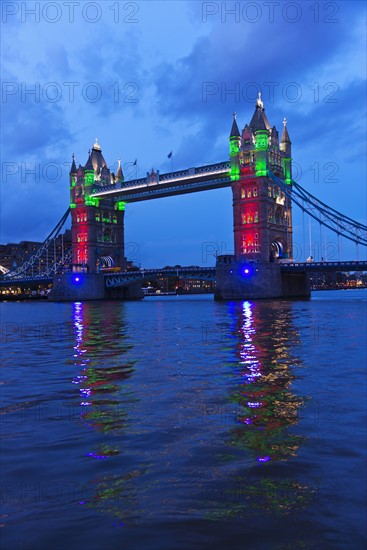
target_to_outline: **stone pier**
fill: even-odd
[[[105,288],[104,274],[96,273],[71,272],[53,276],[53,287],[48,297],[49,301],[84,301],[109,299],[126,300],[133,300],[142,299],[144,295],[139,282],[133,282],[128,285],[109,289]]]
[[[290,298],[308,298],[310,295],[310,287],[307,274],[303,273],[282,273],[281,267],[281,263],[268,263],[236,261],[234,256],[227,255],[217,257],[216,274],[216,281],[215,300],[240,300]]]

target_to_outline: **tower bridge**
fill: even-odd
[[[130,203],[226,187],[231,187],[233,203],[234,254],[218,256],[215,268],[198,268],[201,277],[216,278],[216,299],[236,299],[298,297],[306,297],[310,295],[309,273],[313,271],[367,270],[367,262],[337,262],[301,263],[293,261],[293,245],[292,204],[296,205],[331,231],[362,246],[367,246],[367,227],[342,214],[314,197],[293,180],[291,142],[285,118],[281,138],[276,127],[270,125],[260,94],[251,121],[240,131],[234,114],[229,139],[230,149],[228,161],[161,174],[153,169],[146,177],[125,181],[120,161],[115,175],[109,170],[97,140],[91,149],[85,166],[76,166],[73,156],[70,172],[70,209],[72,220],[71,272],[60,273],[60,266],[69,263],[65,257],[55,258],[50,270],[54,272],[53,287],[50,298],[55,300],[100,299],[110,296],[109,291],[113,288],[115,297],[136,298],[141,297],[141,281],[148,275],[158,274],[162,270],[127,271],[124,244],[124,215],[126,206]],[[58,235],[69,212],[68,210],[34,257],[27,262],[28,269],[49,249],[53,238]],[[25,265],[3,275],[3,281],[27,277]],[[103,274],[103,268],[113,268],[119,273]],[[116,294],[117,288],[124,288],[123,294]]]

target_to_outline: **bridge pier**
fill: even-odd
[[[282,273],[281,263],[243,262],[236,260],[234,256],[218,256],[216,268],[216,281],[215,300],[240,300],[263,299],[290,298],[306,298],[310,296],[310,288],[307,273]]]
[[[310,279],[309,274],[304,271],[302,272],[282,272],[282,297],[287,298],[309,298],[311,295],[311,290]]]
[[[93,273],[69,272],[53,276],[53,286],[48,298],[51,301],[74,301],[97,300],[101,300],[105,298],[105,291],[104,278],[103,274]]]
[[[141,281],[135,281],[123,286],[119,286],[110,288],[106,288],[105,295],[106,299],[129,300],[138,300],[144,298],[144,293],[141,287]]]
[[[143,299],[144,294],[142,290],[140,281],[134,281],[124,286],[109,288],[105,288],[105,277],[103,273],[89,273],[71,272],[53,276],[53,287],[47,298],[51,301],[83,301],[108,299],[131,300]]]

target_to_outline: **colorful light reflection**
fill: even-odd
[[[295,357],[291,356],[288,341],[289,336],[294,337],[294,329],[292,325],[292,311],[286,303],[275,310],[272,304],[259,305],[247,301],[230,308],[229,312],[233,320],[231,324],[233,332],[236,336],[238,361],[234,375],[240,375],[240,382],[231,393],[231,399],[238,408],[237,419],[238,427],[231,430],[231,443],[239,447],[252,450],[258,464],[272,461],[287,460],[295,455],[303,437],[290,433],[289,428],[298,422],[298,410],[305,401],[293,393],[290,386],[294,377],[291,368],[295,363]]]

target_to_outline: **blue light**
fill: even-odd
[[[72,279],[72,283],[76,285],[78,285],[82,283],[82,276],[80,275],[73,275]]]
[[[250,265],[246,265],[242,267],[241,272],[242,276],[245,278],[251,277],[253,274],[253,267]]]

